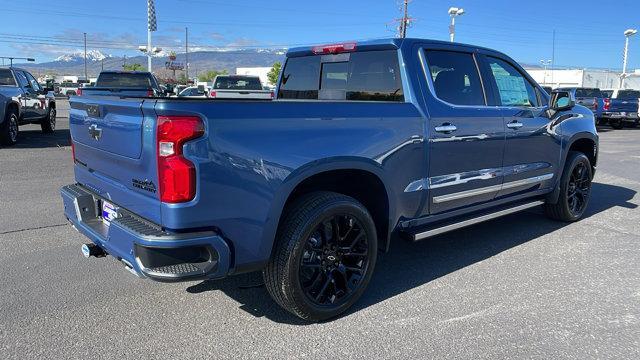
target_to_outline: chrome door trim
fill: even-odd
[[[538,184],[553,178],[555,174],[551,173],[530,178],[519,180],[499,185],[496,185],[465,191],[438,196],[433,198],[433,202],[437,204],[466,198],[480,195],[493,192],[498,192],[504,190],[522,186]]]

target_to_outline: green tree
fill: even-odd
[[[272,86],[277,84],[280,73],[282,66],[281,62],[275,62],[272,68],[267,75],[269,82]]]
[[[141,64],[137,63],[133,63],[131,64],[127,64],[123,66],[123,70],[126,71],[140,71],[144,70],[144,68]]]
[[[198,76],[198,80],[202,82],[210,82],[214,80],[216,76],[221,75],[227,75],[229,71],[225,70],[220,71],[214,70],[210,70],[203,73],[202,73]]]

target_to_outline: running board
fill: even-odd
[[[408,233],[410,241],[419,241],[448,232],[466,227],[494,219],[522,211],[542,205],[546,202],[542,200],[534,201],[500,208],[492,212],[486,212],[479,214],[472,215],[468,217],[463,217],[462,220],[456,220],[438,224],[434,227],[427,230],[414,233]]]

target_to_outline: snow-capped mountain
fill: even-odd
[[[69,62],[84,61],[84,51],[79,50],[70,54],[66,54],[58,57],[55,61],[65,62]],[[87,61],[100,61],[107,58],[111,57],[111,55],[105,54],[98,50],[88,50],[87,53]]]

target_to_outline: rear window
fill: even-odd
[[[601,91],[601,92],[603,96],[603,97],[610,98],[613,94],[613,90],[605,90]]]
[[[636,99],[640,98],[640,91],[636,90],[620,90],[617,95],[617,99]]]
[[[16,83],[14,78],[10,70],[2,69],[0,69],[0,86],[16,86]]]
[[[244,77],[222,76],[218,76],[213,87],[216,89],[226,90],[224,89],[233,90],[262,90],[262,86],[259,78],[255,77]]]
[[[603,97],[603,95],[599,89],[579,88],[577,88],[575,96],[578,97],[590,97],[599,98]]]
[[[308,99],[364,101],[386,101],[403,102],[404,98],[397,51],[393,50],[370,51],[333,55],[289,58],[284,69],[278,99]]]
[[[102,73],[99,77],[96,83],[96,87],[105,87],[128,88],[151,88],[153,87],[151,79],[149,75],[147,74],[119,73]]]

